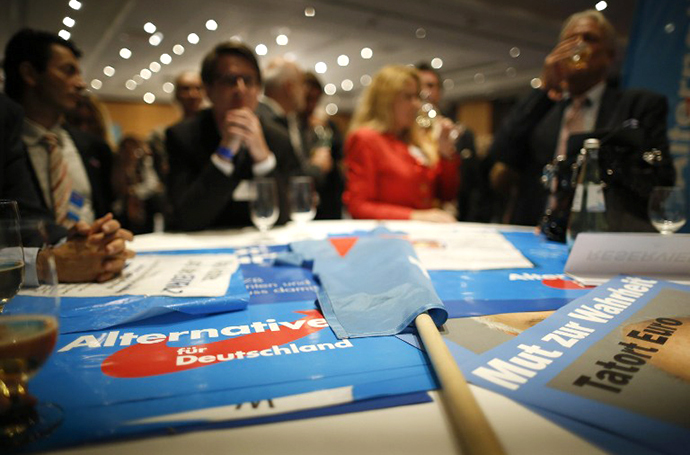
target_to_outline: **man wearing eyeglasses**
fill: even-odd
[[[169,128],[166,133],[166,145],[170,162],[170,171],[168,183],[168,195],[171,207],[167,226],[174,230],[198,230],[216,227],[238,227],[251,225],[248,204],[248,181],[255,177],[275,175],[279,169],[276,155],[281,156],[286,153],[283,149],[289,142],[274,125],[267,123],[262,124],[255,113],[262,85],[261,74],[256,57],[250,49],[238,42],[225,42],[216,46],[203,60],[201,74],[205,89],[212,106]]]

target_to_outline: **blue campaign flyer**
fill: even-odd
[[[137,323],[103,330],[60,335],[55,352],[30,385],[31,391],[44,402],[53,403],[64,410],[65,421],[43,445],[49,447],[86,441],[94,438],[133,434],[162,428],[170,423],[131,425],[132,420],[223,404],[252,402],[325,389],[352,387],[350,401],[428,390],[436,387],[423,353],[392,336],[355,340],[338,340],[311,301],[287,303],[251,305],[244,311],[200,317],[173,313]]]
[[[690,380],[690,287],[646,278],[622,276],[614,279],[556,311],[553,315],[512,339],[460,365],[469,381],[506,395],[514,399],[613,433],[647,449],[672,454],[685,454],[690,446]]]

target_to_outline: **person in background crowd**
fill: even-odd
[[[558,155],[573,157],[583,144],[568,144],[568,138],[577,133],[588,133],[604,129],[614,132],[627,125],[642,134],[641,143],[625,157],[622,152],[601,153],[600,161],[618,162],[602,171],[607,184],[606,199],[609,229],[613,231],[652,230],[646,214],[646,202],[652,185],[673,185],[675,174],[666,134],[667,103],[664,97],[645,90],[621,90],[606,82],[615,58],[615,31],[604,15],[593,9],[572,15],[566,20],[561,31],[559,42],[545,60],[541,77],[542,84],[517,105],[497,133],[489,154],[495,162],[490,175],[492,187],[498,192],[506,194],[516,187],[516,198],[510,210],[510,223],[534,226],[538,224],[545,207],[546,193],[540,183],[543,167]],[[652,154],[644,154],[653,149],[658,150]]]
[[[171,210],[166,228],[177,230],[197,230],[215,227],[237,227],[250,225],[247,184],[254,176],[275,176],[277,159],[286,153],[284,137],[273,125],[261,123],[255,113],[262,84],[261,72],[256,57],[248,47],[238,42],[226,42],[218,45],[204,57],[201,74],[211,106],[169,128],[166,133],[166,147],[170,161],[170,171],[167,188]]]
[[[147,143],[133,136],[126,136],[121,142],[116,156],[113,179],[113,185],[116,198],[114,206],[114,212],[123,225],[135,234],[148,233],[154,231],[154,218],[157,213],[163,213],[163,202],[164,188],[154,168],[152,154]]]
[[[343,142],[341,134],[336,124],[327,118],[327,114],[322,110],[317,110],[317,106],[323,94],[323,86],[314,73],[305,73],[305,104],[300,116],[300,125],[305,148],[308,152],[310,165],[316,167],[317,172],[313,174],[319,197],[319,202],[316,214],[316,219],[340,219],[342,215],[342,194],[344,187],[344,183],[342,171],[342,153]]]
[[[75,128],[98,137],[112,147],[114,143],[110,127],[110,118],[107,110],[94,94],[84,91],[80,95],[76,108],[68,111],[66,114],[66,120],[69,125]]]
[[[17,201],[22,221],[25,226],[43,224],[46,228],[46,239],[39,236],[26,237],[27,231],[23,229],[22,240],[24,245],[25,271],[24,282],[26,286],[35,286],[39,284],[39,278],[45,273],[46,259],[45,250],[41,249],[44,240],[58,246],[50,247],[56,263],[59,282],[73,282],[106,281],[116,276],[122,271],[126,259],[133,257],[134,252],[126,249],[125,241],[133,240],[131,232],[120,228],[119,223],[109,214],[90,225],[80,221],[68,231],[65,227],[55,224],[54,217],[43,203],[36,186],[32,184],[33,176],[25,149],[21,139],[21,133],[23,125],[23,112],[21,107],[0,93],[0,198]]]
[[[440,208],[441,202],[453,200],[457,194],[458,184],[457,162],[451,150],[441,148],[429,140],[416,121],[421,105],[419,75],[414,68],[402,66],[387,66],[377,73],[357,107],[345,145],[345,160],[347,171],[346,189],[343,196],[343,200],[353,218],[384,219],[405,219],[440,222],[455,222],[454,216]]]
[[[102,217],[111,210],[112,196],[110,181],[112,166],[112,152],[106,143],[99,138],[64,124],[64,114],[76,107],[85,84],[82,78],[78,59],[81,54],[74,44],[48,32],[25,29],[15,34],[6,45],[4,65],[6,78],[5,93],[23,106],[25,114],[22,137],[30,158],[31,168],[47,207],[53,212],[56,222],[68,227],[81,220],[90,225],[98,217]]]

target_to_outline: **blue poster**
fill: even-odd
[[[610,432],[648,449],[673,454],[687,453],[690,442],[690,361],[687,348],[690,337],[690,287],[637,277],[618,277],[556,311],[551,317],[524,331],[516,337],[465,362],[461,366],[469,381],[506,395],[516,400]]]

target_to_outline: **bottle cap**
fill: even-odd
[[[589,149],[596,148],[600,148],[600,143],[599,139],[593,138],[589,138],[584,141],[584,148]]]

